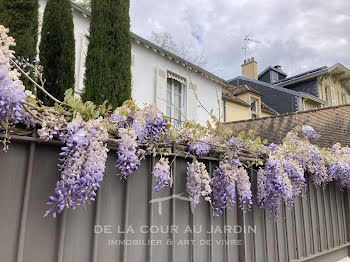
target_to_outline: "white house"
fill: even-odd
[[[212,110],[215,115],[219,118],[222,93],[222,86],[228,86],[226,81],[185,60],[137,35],[132,32],[132,97],[137,105],[141,106],[145,103],[156,103],[163,113],[169,117],[176,120],[195,120],[203,124],[211,118],[205,110],[201,107],[198,101],[209,111]],[[86,36],[89,34],[90,12],[74,3],[72,5],[74,25],[74,31],[76,43],[76,64],[75,68],[76,76],[76,87],[75,92],[79,95],[83,90],[83,82],[85,67],[85,59],[88,43]],[[46,0],[40,0],[39,16],[40,24],[42,23],[44,9],[46,4]],[[177,109],[182,109],[180,113]]]

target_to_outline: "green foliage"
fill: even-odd
[[[63,100],[65,91],[70,88],[74,89],[75,50],[74,29],[71,2],[70,0],[48,0],[44,14],[43,26],[41,35],[40,52],[40,59],[41,63],[44,68],[43,78],[45,79],[45,89],[51,94],[59,100]],[[41,92],[38,92],[38,96],[46,105],[51,105],[54,103]]]
[[[89,42],[86,63],[85,79],[84,81],[85,89],[82,97],[84,101],[92,101],[98,104],[102,104],[106,99],[115,108],[123,104],[124,101],[131,98],[131,41],[129,12],[130,0],[124,0],[112,1],[104,0],[91,0],[91,18]]]
[[[37,53],[36,51],[38,31],[38,6],[39,8],[38,0],[0,0],[0,24],[4,25],[5,27],[10,29],[10,35],[16,39],[16,45],[13,49],[17,53],[14,55],[28,58],[32,62],[35,58]],[[27,88],[33,90],[33,86],[28,80],[22,79],[24,83]]]
[[[251,152],[258,152],[263,146],[267,144],[267,140],[266,139],[262,141],[260,137],[256,137],[254,134],[253,130],[249,130],[248,135],[246,135],[244,131],[241,131],[238,136],[237,139],[241,141],[242,141],[244,149],[245,148],[249,148]]]
[[[78,113],[82,116],[85,121],[87,121],[91,119],[96,119],[101,116],[106,118],[108,119],[110,114],[112,110],[112,106],[108,105],[106,100],[102,105],[96,106],[93,102],[89,101],[83,103],[81,99],[77,97],[74,97],[74,94],[72,89],[68,89],[65,93],[64,103],[68,105],[68,112],[77,113]],[[57,111],[62,111],[64,109],[62,107],[56,104],[55,106]]]

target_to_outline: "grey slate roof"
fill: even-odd
[[[294,82],[307,79],[312,78],[325,73],[329,70],[328,69],[326,66],[324,66],[299,74],[295,75],[291,77],[286,78],[282,80],[275,82],[276,85],[278,85],[282,86],[293,81]]]
[[[240,79],[261,85],[267,87],[274,89],[290,94],[297,96],[301,95],[297,92],[280,86],[268,83],[258,80],[248,78],[241,76],[239,76],[227,81],[230,83],[231,83]]]
[[[291,77],[286,78],[275,83],[276,85],[285,86],[289,85],[303,81],[317,77],[331,72],[334,70],[341,70],[348,75],[344,77],[347,79],[350,79],[349,74],[350,76],[350,70],[346,67],[339,63],[337,63],[331,67],[324,66],[319,68],[314,69]]]

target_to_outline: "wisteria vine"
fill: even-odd
[[[18,128],[29,130],[45,141],[56,139],[62,143],[60,158],[60,177],[56,184],[53,195],[49,197],[48,208],[44,216],[51,214],[54,218],[66,208],[74,209],[78,206],[88,204],[95,200],[103,178],[109,148],[116,150],[116,173],[123,179],[128,179],[138,168],[147,154],[158,158],[152,173],[155,185],[152,190],[159,191],[167,187],[171,187],[173,182],[172,165],[178,156],[191,159],[187,164],[186,177],[187,194],[193,209],[199,204],[202,198],[212,207],[214,216],[219,216],[236,205],[245,213],[252,207],[252,179],[246,171],[250,168],[257,168],[256,181],[258,205],[277,218],[282,204],[293,205],[295,199],[306,191],[306,174],[310,174],[313,184],[317,187],[324,186],[333,180],[341,190],[350,189],[350,148],[336,144],[331,148],[320,148],[312,142],[318,133],[310,126],[301,126],[289,132],[281,145],[269,144],[250,133],[246,136],[243,132],[236,138],[213,117],[214,127],[210,123],[205,127],[186,121],[180,129],[172,128],[167,119],[154,104],[145,104],[141,110],[131,101],[127,101],[113,112],[104,104],[98,107],[90,102],[83,102],[68,90],[65,99],[61,102],[54,99],[56,103],[54,107],[47,107],[25,88],[20,78],[20,70],[24,77],[30,78],[28,68],[33,69],[38,77],[43,82],[41,74],[43,70],[38,61],[32,64],[24,58],[15,61],[14,53],[10,48],[15,45],[14,39],[7,35],[8,30],[0,25],[0,129],[5,135],[3,141],[6,150],[10,133],[15,135]],[[210,176],[205,163],[206,158],[211,156],[219,160],[218,165]]]

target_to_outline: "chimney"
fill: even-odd
[[[251,57],[246,60],[243,61],[245,62],[241,65],[242,71],[242,76],[244,77],[253,79],[258,80],[257,67],[257,63],[254,58],[255,57]]]

